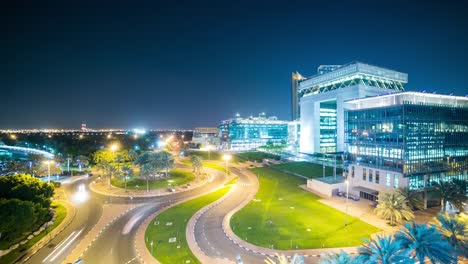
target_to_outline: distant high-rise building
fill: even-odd
[[[88,130],[87,125],[86,123],[82,123],[81,126],[81,130],[83,131],[87,131]]]

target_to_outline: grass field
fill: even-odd
[[[287,171],[301,175],[302,175],[309,178],[315,178],[322,177],[323,175],[323,165],[319,164],[312,163],[306,162],[288,162],[290,163],[285,163],[274,165],[271,166]],[[332,176],[333,174],[333,167],[330,167],[326,166],[325,171],[325,175],[328,176]],[[336,171],[337,175],[341,175],[342,173],[342,169],[338,167]]]
[[[160,263],[166,263],[170,264],[175,263],[200,263],[190,250],[187,244],[185,233],[186,227],[190,218],[199,210],[205,206],[217,200],[227,193],[230,187],[224,187],[216,191],[206,195],[170,208],[156,217],[147,228],[145,234],[147,248]],[[169,238],[176,238],[176,242],[170,243]],[[153,251],[151,248],[151,242],[153,242]],[[155,226],[154,222],[160,223]],[[167,225],[167,223],[171,223],[171,225]]]
[[[149,180],[149,189],[167,188],[183,185],[192,181],[195,177],[191,170],[183,169],[176,169],[169,171],[170,176],[168,178],[153,180]],[[145,179],[138,178],[134,178],[127,181],[127,189],[133,189],[146,190],[146,184],[147,184]],[[112,178],[112,185],[121,188],[126,187],[123,179]]]
[[[237,153],[236,155],[240,157],[241,159],[245,159],[245,160],[261,162],[264,160],[262,159],[272,159],[279,160],[280,158],[280,156],[268,153],[255,151],[253,152],[249,152]]]
[[[20,257],[25,251],[39,241],[48,234],[60,224],[64,219],[67,213],[66,208],[60,204],[53,203],[52,206],[55,210],[57,215],[55,222],[38,235],[33,238],[23,245],[21,245],[16,249],[6,255],[0,257],[0,263],[5,264],[14,263],[16,259]]]
[[[226,172],[225,166],[222,165],[217,163],[204,161],[202,162],[204,167],[216,169],[223,172]],[[189,159],[185,159],[181,161],[183,163],[191,166],[192,164],[192,163]]]
[[[355,246],[363,243],[361,238],[369,238],[371,234],[379,231],[377,228],[350,216],[348,226],[344,227],[345,214],[319,202],[319,197],[299,188],[298,185],[305,184],[305,180],[297,177],[268,168],[254,168],[253,172],[259,175],[260,188],[253,201],[234,215],[231,221],[231,226],[234,232],[242,239],[259,246],[268,247],[272,246],[276,249],[291,249],[322,248]]]

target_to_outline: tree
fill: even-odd
[[[80,172],[81,172],[83,167],[89,165],[89,161],[87,157],[82,155],[80,155],[75,158],[75,162],[74,165],[77,166],[78,166]]]
[[[49,184],[31,176],[26,174],[17,174],[4,177],[0,177],[0,198],[10,199],[15,198],[22,200],[30,201],[41,204],[44,207],[49,209],[51,201],[50,199],[54,193],[54,189],[53,185]]]
[[[389,193],[380,193],[378,197],[378,204],[374,211],[377,215],[382,217],[385,219],[390,221],[389,224],[393,226],[398,223],[400,223],[404,220],[410,220],[414,218],[414,216],[410,208],[408,207],[406,198],[400,194],[396,192]]]
[[[445,214],[448,202],[463,212],[463,203],[466,202],[466,197],[462,191],[457,186],[453,181],[449,182],[450,181],[441,181],[437,182],[433,185],[434,187],[435,194],[441,201],[442,212]]]
[[[93,155],[93,160],[96,164],[100,162],[101,161],[105,161],[109,163],[113,162],[114,160],[114,154],[110,151],[103,149],[96,151]]]
[[[197,155],[192,155],[191,154],[190,159],[192,163],[192,167],[194,172],[198,175],[199,175],[203,167],[203,163],[201,157]]]
[[[348,253],[342,250],[338,253],[325,254],[320,257],[324,259],[319,262],[321,264],[348,264],[355,263],[354,258]]]
[[[168,171],[174,167],[174,160],[172,154],[166,151],[162,151],[158,153],[158,157],[160,160],[162,164],[165,169],[166,173],[166,177],[168,177]]]
[[[424,224],[418,224],[413,221],[404,224],[404,228],[402,228],[394,235],[395,239],[401,243],[402,247],[407,248],[410,256],[420,261],[418,263],[424,263],[426,258],[432,263],[442,263],[446,264],[451,263],[457,263],[457,258],[455,253],[454,255],[454,250],[444,238],[442,234],[438,231],[434,225]]]
[[[356,263],[371,264],[377,263],[381,264],[402,263],[415,263],[408,257],[407,250],[402,248],[401,243],[393,238],[393,236],[381,236],[377,235],[376,238],[369,241],[367,239],[367,244],[364,245],[358,248],[359,255],[356,258]]]
[[[130,162],[134,162],[138,156],[138,152],[136,150],[132,149],[128,152],[128,159]]]
[[[4,240],[15,237],[28,230],[33,226],[36,221],[36,216],[34,213],[34,204],[30,201],[24,201],[14,198],[12,199],[0,199],[0,219],[2,219],[0,222],[0,239]]]
[[[130,166],[124,166],[123,168],[122,166],[122,171],[125,184],[125,192],[127,189],[127,177],[131,177],[132,178],[134,174],[133,168]]]
[[[147,185],[147,193],[149,190],[149,178],[151,174],[152,173],[154,172],[154,168],[152,164],[150,163],[145,163],[147,164],[142,165],[140,169],[140,175],[143,175],[145,177]]]
[[[468,258],[468,218],[464,217],[463,218],[463,214],[459,215],[451,216],[445,213],[446,214],[439,214],[436,218],[436,225],[439,231],[446,239],[451,246],[456,250],[458,255],[463,257]]]
[[[100,160],[96,165],[96,169],[101,172],[105,176],[107,173],[109,176],[109,185],[111,182],[111,177],[110,172],[112,167],[110,163],[108,161],[104,160]]]
[[[5,172],[8,173],[17,174],[22,173],[26,171],[26,167],[24,163],[20,161],[16,160],[10,160],[6,165],[6,167]]]
[[[122,166],[124,162],[128,160],[128,155],[122,152],[120,152],[115,155],[115,165],[118,173],[120,173],[121,169],[121,165]]]
[[[30,169],[35,165],[40,165],[45,159],[43,155],[37,154],[30,154],[28,155],[28,159],[29,163],[28,166]]]
[[[411,190],[407,187],[401,187],[396,191],[400,194],[406,198],[407,204],[410,209],[414,211],[414,210],[423,209],[424,207],[424,203],[421,197],[420,193],[413,190]]]

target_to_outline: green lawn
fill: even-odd
[[[369,238],[371,234],[380,230],[353,217],[349,217],[349,225],[344,227],[345,214],[319,202],[319,197],[299,188],[298,185],[305,184],[305,180],[297,177],[268,168],[254,168],[253,172],[259,175],[260,188],[253,201],[234,215],[231,221],[231,226],[234,232],[241,238],[253,244],[265,247],[273,245],[275,249],[299,249],[341,247],[354,246],[362,244],[362,238]]]
[[[312,163],[306,162],[288,162],[290,163],[285,163],[274,165],[271,166],[287,171],[301,175],[302,175],[309,178],[315,178],[322,177],[323,175],[323,165],[319,164]],[[326,166],[325,173],[326,176],[333,176],[333,167],[330,167]],[[342,170],[341,168],[337,168],[336,172],[337,176],[342,174]]]
[[[221,165],[217,163],[211,162],[203,161],[203,166],[206,167],[216,169],[223,172],[226,172],[225,166]],[[192,166],[192,162],[189,159],[185,159],[180,161],[185,164]]]
[[[20,245],[19,247],[8,254],[1,257],[0,259],[0,263],[5,264],[9,263],[13,263],[29,248],[39,241],[48,234],[60,224],[64,219],[67,213],[66,209],[63,205],[59,204],[54,204],[53,202],[52,206],[55,210],[57,215],[55,222],[38,235],[33,238],[23,245]]]
[[[168,178],[153,180],[149,180],[149,189],[167,188],[186,184],[192,181],[195,177],[191,170],[183,169],[176,169],[169,171],[170,176]],[[133,189],[146,190],[146,184],[147,184],[145,179],[137,178],[133,178],[127,181],[127,189]],[[126,187],[123,179],[112,178],[112,185],[121,188]]]
[[[145,232],[145,239],[147,248],[151,253],[151,242],[153,242],[153,248],[152,255],[161,263],[189,263],[186,261],[190,260],[190,263],[200,263],[190,250],[187,244],[185,233],[189,219],[199,210],[205,206],[217,200],[227,193],[230,187],[224,187],[216,191],[206,195],[178,205],[168,209],[152,220]],[[176,238],[176,242],[169,243],[169,238]],[[154,222],[160,222],[156,226]],[[171,225],[167,225],[167,223],[172,223]]]
[[[280,156],[268,153],[256,151],[252,152],[246,152],[235,154],[238,156],[242,159],[252,161],[262,162],[264,158],[265,159],[272,159],[279,160],[280,158]]]
[[[187,154],[190,156],[191,155],[196,155],[201,157],[203,161],[204,160],[212,160],[223,161],[222,156],[223,158],[224,153],[215,151],[204,151],[201,150],[197,151],[191,151]],[[231,155],[231,159],[230,162],[238,162],[239,160],[235,155],[229,154]]]

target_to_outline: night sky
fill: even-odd
[[[129,1],[124,2],[82,1],[8,1],[10,6],[3,1],[1,5],[0,79],[1,101],[0,128],[79,128],[82,121],[92,128],[192,128],[196,126],[216,126],[220,120],[230,118],[237,112],[244,116],[265,112],[283,119],[290,119],[290,94],[291,72],[297,70],[305,76],[314,75],[319,64],[342,64],[357,60],[409,73],[408,90],[425,91],[461,95],[468,95],[468,1],[439,1],[438,5],[427,1],[285,1],[281,3],[270,1],[165,1]]]

